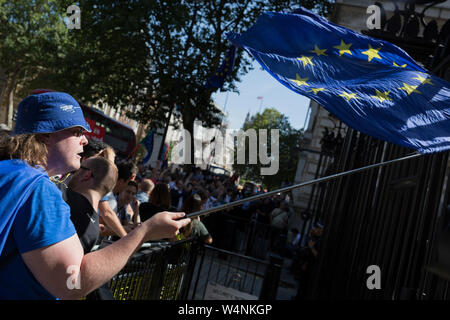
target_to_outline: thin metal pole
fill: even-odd
[[[225,113],[227,105],[228,98],[229,92],[230,91],[227,91],[226,98],[225,99],[223,112]]]
[[[261,110],[263,101],[263,97],[261,97],[261,99],[259,100],[261,100],[259,108],[259,113],[261,113]]]
[[[186,215],[187,218],[193,218],[209,214],[215,212],[220,211],[240,205],[249,202],[273,196],[279,193],[283,193],[306,186],[320,183],[338,178],[360,172],[375,168],[380,167],[398,162],[415,158],[423,155],[424,154],[415,153],[410,155],[400,158],[382,162],[355,169],[324,177],[305,182],[290,186],[265,193],[260,194],[222,205],[203,210]]]
[[[161,144],[159,150],[157,159],[159,160],[162,155],[162,151],[164,147],[165,142],[169,126],[170,126],[170,122],[174,108],[175,108],[175,102],[170,108],[169,112],[168,119],[165,126]],[[164,157],[163,160],[161,161],[161,165],[162,167],[164,161]],[[161,168],[156,168],[159,169]]]

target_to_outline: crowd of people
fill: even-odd
[[[236,176],[219,175],[212,173],[208,170],[203,170],[197,167],[191,172],[187,172],[181,167],[170,166],[164,170],[157,169],[158,163],[155,168],[140,165],[135,179],[138,183],[138,193],[144,196],[149,201],[140,203],[138,210],[141,219],[146,220],[157,212],[166,210],[186,212],[186,214],[226,204],[253,196],[268,191],[263,190],[262,186],[252,182],[247,182],[242,185],[237,184]],[[228,217],[233,217],[247,223],[252,221],[272,227],[271,236],[271,247],[279,246],[279,239],[288,226],[290,217],[293,213],[288,196],[282,194],[260,200],[246,202],[242,205],[225,210]],[[205,232],[206,243],[212,243],[211,234],[206,235],[205,224],[215,230],[217,225],[212,217],[206,216],[204,224],[198,219],[193,221],[192,225],[200,225]],[[222,234],[221,238],[232,236]]]
[[[111,192],[99,200],[99,209],[100,236],[97,240],[97,244],[101,244],[101,239],[118,240],[143,222],[151,218],[157,213],[166,211],[190,213],[236,201],[266,192],[260,185],[250,182],[238,185],[235,176],[218,175],[196,167],[192,172],[187,172],[181,167],[169,166],[161,171],[158,161],[154,168],[140,164],[136,166],[132,161],[117,160],[118,180]],[[290,194],[279,194],[260,200],[246,202],[242,205],[225,210],[225,214],[202,218],[195,218],[174,237],[164,240],[175,241],[191,238],[198,239],[206,244],[213,244],[213,238],[209,229],[215,230],[218,247],[234,236],[224,226],[223,219],[236,219],[241,228],[243,224],[254,224],[260,229],[264,227],[269,238],[269,252],[292,259],[291,270],[299,282],[299,289],[296,298],[303,300],[314,260],[317,258],[323,226],[319,223],[314,224],[305,236],[292,224],[293,208]],[[82,155],[82,162],[94,156],[114,157],[114,151],[102,142],[93,140],[85,147],[85,151]],[[252,238],[254,243],[249,245],[259,245],[261,239]],[[107,286],[102,291],[108,293]],[[234,249],[226,246],[222,249]]]
[[[101,236],[113,236],[108,239],[117,240],[143,221],[147,220],[157,213],[163,211],[182,212],[186,214],[225,204],[266,192],[261,185],[251,182],[239,185],[235,176],[219,175],[197,167],[191,172],[187,172],[180,166],[171,165],[163,170],[159,169],[159,160],[154,168],[140,164],[136,166],[132,161],[124,162],[119,160],[118,166],[119,172],[118,182],[112,192],[100,200],[100,207],[115,208],[107,224],[104,219],[110,211],[100,212]],[[301,277],[305,272],[313,257],[317,256],[317,240],[311,246],[311,240],[317,238],[313,235],[324,227],[319,223],[311,228],[310,233],[303,236],[293,222],[292,196],[288,194],[278,194],[261,200],[247,202],[242,205],[227,210],[224,216],[247,224],[256,223],[258,228],[264,228],[268,231],[270,252],[276,253],[284,257],[294,259],[292,266],[293,273]],[[173,241],[190,238],[197,238],[207,244],[212,244],[213,240],[210,230],[214,230],[218,237],[217,246],[234,236],[223,229],[223,220],[207,216],[201,220],[197,217],[190,224],[181,230],[178,236],[168,240]],[[101,142],[93,140],[85,147],[82,160],[86,157],[102,154],[111,156],[113,153],[108,146]],[[254,239],[254,246],[259,244],[258,239]],[[116,223],[111,222],[117,216]],[[226,246],[222,249],[234,249]],[[312,255],[305,255],[309,251]]]
[[[45,92],[27,97],[19,104],[16,124],[13,130],[1,127],[0,136],[0,205],[5,209],[0,218],[0,299],[77,299],[83,297],[98,299],[113,299],[106,283],[123,268],[129,258],[145,242],[162,240],[171,242],[193,238],[207,244],[213,244],[213,234],[218,243],[231,236],[218,220],[209,217],[189,219],[184,215],[250,197],[267,191],[251,181],[239,186],[237,176],[218,175],[197,167],[190,171],[172,165],[162,170],[158,161],[154,167],[134,164],[132,160],[119,159],[113,148],[97,140],[88,140],[83,133],[90,131],[79,105],[69,94],[57,92]],[[270,250],[286,256],[301,256],[305,241],[299,241],[299,232],[289,233],[295,237],[291,241],[288,236],[293,214],[290,194],[279,194],[259,200],[246,202],[242,205],[226,209],[226,216],[237,219],[238,223],[265,225],[270,232]],[[312,254],[317,253],[317,245],[312,245]],[[92,251],[96,244],[100,249]],[[300,264],[302,271],[306,265]]]

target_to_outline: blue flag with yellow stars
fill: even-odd
[[[149,161],[152,155],[153,151],[154,141],[154,137],[155,131],[154,129],[150,129],[150,130],[147,134],[144,139],[141,140],[139,144],[142,144],[145,148],[147,153],[146,154],[146,155],[142,161],[142,164],[146,165]]]
[[[293,13],[281,13],[265,12],[250,29],[241,35],[232,33],[226,35],[233,44],[246,50],[277,80],[288,88],[317,102],[349,126],[377,138],[426,153],[437,152],[450,149],[450,83],[431,74],[417,63],[404,51],[391,43],[365,36],[346,28],[336,25],[303,8]]]
[[[205,88],[216,88],[214,89],[220,88],[223,86],[225,79],[232,71],[234,65],[236,50],[236,46],[231,46],[227,52],[224,60],[217,70],[208,79],[205,84]]]

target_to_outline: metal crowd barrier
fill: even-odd
[[[198,248],[198,256],[191,285],[189,292],[189,299],[194,300],[221,300],[220,296],[234,295],[235,299],[266,300],[275,300],[276,298],[281,274],[282,260],[271,255],[268,260],[262,260],[221,249],[206,245]],[[208,293],[208,289],[213,288],[217,289],[219,286],[220,295],[212,295]]]
[[[190,240],[184,240],[172,244],[166,243],[153,243],[143,246],[140,251],[133,255],[123,269],[109,281],[109,287],[113,295],[115,300],[180,300],[185,299],[192,275],[191,267],[195,262],[196,253],[198,244],[194,241]]]
[[[164,242],[144,244],[140,250],[131,257],[125,266],[117,275],[112,278],[108,284],[115,300],[200,300],[205,299],[205,291],[209,285],[220,285],[224,288],[229,288],[259,299],[268,300],[276,299],[277,290],[280,278],[282,261],[265,261],[205,245],[192,239],[172,243]]]

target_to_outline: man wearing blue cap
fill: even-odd
[[[78,299],[105,283],[124,267],[128,259],[141,244],[146,241],[172,237],[177,234],[179,229],[189,223],[190,219],[176,220],[183,217],[184,213],[162,212],[141,225],[119,241],[103,249],[84,255],[82,247],[70,218],[70,209],[61,197],[61,193],[50,180],[50,176],[65,174],[80,168],[80,154],[87,143],[84,133],[90,129],[76,100],[67,93],[54,92],[29,95],[18,106],[17,122],[10,136],[2,135],[0,141],[0,299]]]

